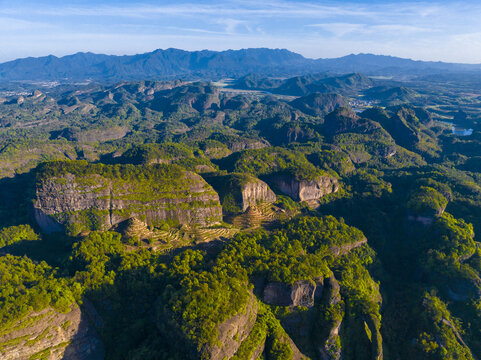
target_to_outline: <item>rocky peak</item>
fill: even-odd
[[[305,201],[318,200],[323,196],[338,191],[339,188],[339,184],[336,178],[325,176],[320,176],[312,180],[297,180],[294,176],[288,175],[280,175],[272,178],[271,180],[279,190],[297,201]]]

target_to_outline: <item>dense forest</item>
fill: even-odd
[[[321,360],[476,359],[481,357],[481,108],[476,84],[409,79],[404,82],[331,72],[279,79],[256,74],[216,82],[152,81],[73,85],[8,92],[0,103],[0,359],[317,359]]]

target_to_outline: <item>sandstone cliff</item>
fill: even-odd
[[[207,225],[219,222],[222,218],[222,211],[217,193],[198,175],[184,170],[177,166],[163,165],[137,167],[130,165],[119,166],[95,165],[84,162],[63,162],[44,165],[40,172],[36,188],[36,198],[34,204],[34,213],[36,221],[44,232],[58,231],[66,227],[68,231],[74,235],[82,231],[110,229],[114,225],[132,217],[137,217],[154,226],[166,222],[199,225]]]
[[[326,176],[320,176],[313,180],[297,180],[294,176],[284,175],[272,177],[271,181],[280,191],[298,201],[304,201],[317,200],[323,196],[338,191],[339,187],[338,181],[335,178]]]
[[[234,213],[239,211],[244,212],[250,207],[262,202],[272,203],[276,201],[276,196],[274,193],[266,183],[255,177],[247,174],[234,173],[232,174],[207,178],[207,180],[214,188],[218,192],[225,212],[230,213]]]
[[[237,351],[242,343],[249,335],[255,323],[257,317],[258,307],[257,301],[254,295],[251,292],[245,311],[238,314],[232,317],[223,323],[218,325],[218,331],[219,335],[216,344],[204,348],[204,358],[211,360],[217,360],[230,359]]]
[[[318,331],[314,334],[314,338],[318,341],[318,345],[317,349],[320,359],[325,360],[341,360],[341,350],[339,344],[339,333],[342,322],[342,314],[336,317],[334,315],[330,324],[330,327],[327,332],[327,339],[323,336],[327,331],[324,329],[317,329]],[[325,282],[325,288],[326,290],[323,295],[323,299],[324,307],[331,310],[331,314],[335,311],[340,311],[338,307],[341,303],[340,285],[334,276],[328,277]]]
[[[245,304],[237,308],[235,313],[222,322],[216,324],[215,338],[208,340],[198,336],[197,331],[188,331],[182,319],[177,319],[173,312],[163,307],[160,298],[156,318],[156,323],[161,333],[168,336],[174,335],[175,339],[180,340],[179,344],[183,344],[183,348],[178,350],[182,354],[182,358],[196,360],[202,359],[209,360],[218,360],[231,359],[236,353],[241,345],[249,336],[256,322],[258,313],[258,303],[256,298],[253,293],[245,289],[247,300]]]
[[[0,332],[0,358],[6,360],[46,359],[51,360],[63,359],[74,360],[100,360],[104,358],[105,352],[103,345],[84,314],[77,305],[73,305],[69,313],[60,313],[50,308],[32,314],[13,325],[6,331]]]
[[[315,300],[319,298],[322,292],[323,284],[321,279],[316,279],[316,281],[303,280],[290,284],[285,284],[277,282],[269,282],[265,287],[263,293],[263,300],[266,304],[278,306],[296,306],[313,307]]]
[[[276,202],[276,196],[266,183],[258,179],[253,178],[252,181],[247,182],[241,189],[242,203],[242,210],[245,211],[251,206],[255,205],[259,202]]]

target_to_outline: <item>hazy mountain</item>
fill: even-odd
[[[313,71],[316,67],[316,61],[305,58],[298,54],[286,50],[262,49],[231,50],[219,52],[205,50],[192,52],[175,49],[157,50],[149,53],[127,56],[111,56],[88,53],[79,53],[59,58],[51,55],[46,57],[20,59],[0,64],[0,80],[9,81],[34,80],[111,80],[109,81],[140,79],[163,79],[175,77],[199,77],[240,76],[250,72],[266,74],[280,74],[289,71]]]
[[[0,81],[79,81],[84,80],[109,81],[151,79],[164,79],[176,77],[195,78],[240,77],[252,73],[273,76],[289,76],[328,71],[341,73],[362,72],[368,75],[426,75],[444,72],[454,72],[465,71],[476,72],[481,71],[481,65],[456,64],[437,62],[426,62],[400,58],[367,54],[351,55],[339,58],[314,60],[284,49],[255,48],[250,49],[219,51],[187,51],[176,49],[157,50],[143,54],[119,56],[88,53],[79,53],[58,58],[52,55],[44,57],[18,59],[0,64]]]
[[[321,116],[329,113],[340,107],[346,107],[348,105],[342,96],[338,94],[331,94],[311,93],[311,94],[298,98],[290,102],[290,105],[297,109],[298,109],[307,114],[313,116]]]
[[[327,73],[322,73],[318,74],[310,74],[288,78],[283,80],[276,79],[264,78],[258,75],[254,75],[250,74],[241,78],[230,87],[239,89],[262,90],[277,94],[296,96],[303,96],[312,93],[338,93],[344,95],[356,93],[359,91],[367,89],[373,86],[375,82],[371,79],[363,74],[355,73],[338,76],[331,76]]]
[[[391,87],[387,86],[379,86],[373,87],[365,91],[365,95],[368,99],[379,100],[381,104],[386,106],[397,105],[405,103],[410,103],[420,99],[422,97],[419,93],[412,89],[402,86]]]

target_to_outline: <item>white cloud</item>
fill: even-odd
[[[33,30],[37,29],[53,28],[54,26],[48,23],[43,22],[31,21],[16,18],[8,17],[0,17],[0,31],[4,33],[9,32],[7,33],[23,30]]]
[[[34,4],[23,1],[23,7],[15,2],[8,3],[0,1],[0,37],[4,49],[1,60],[28,55],[63,54],[84,50],[115,54],[149,51],[155,48],[174,47],[188,49],[221,49],[266,46],[292,49],[310,57],[333,57],[355,52],[368,52],[424,59],[481,62],[481,36],[478,30],[481,16],[481,4],[453,2],[426,2],[354,3],[340,1],[230,0],[213,3],[188,1],[168,4],[164,2],[150,3],[121,3],[115,7],[100,3],[82,6],[73,6],[66,0],[65,5],[48,3]]]

